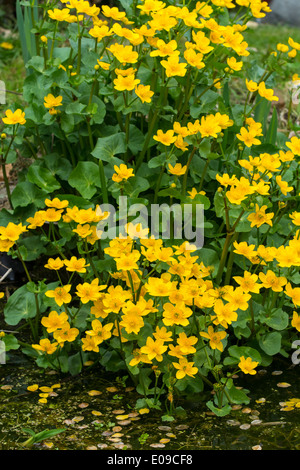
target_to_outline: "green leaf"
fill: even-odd
[[[23,239],[19,242],[19,248],[23,247],[23,245],[26,249],[26,256],[25,260],[27,261],[31,261],[35,260],[39,258],[41,254],[45,254],[47,252],[46,248],[41,240],[41,237],[37,235],[38,236],[30,236]]]
[[[250,401],[249,397],[248,397],[244,391],[244,390],[236,388],[235,386],[231,386],[230,388],[226,388],[226,391],[230,400],[231,403],[240,404],[248,404]]]
[[[37,207],[44,207],[44,202],[48,195],[48,191],[43,190],[38,188],[32,183],[25,181],[17,184],[11,195],[14,208],[21,206],[21,207],[25,207],[29,205],[29,204],[33,204]]]
[[[82,368],[82,360],[80,354],[80,352],[77,353],[73,355],[68,358],[68,367],[69,373],[73,376],[79,374]]]
[[[11,350],[15,350],[19,349],[20,346],[16,337],[12,334],[6,334],[5,336],[1,338],[1,341],[3,341],[5,345],[5,351],[7,352]]]
[[[209,402],[206,402],[207,407],[215,414],[220,417],[222,417],[228,415],[231,411],[232,407],[228,404],[227,404],[221,408],[217,408],[213,403],[212,401],[207,401]]]
[[[48,169],[44,167],[38,162],[37,164],[35,163],[30,166],[27,173],[27,177],[28,181],[36,185],[40,188],[46,191],[51,192],[61,187],[59,183],[55,177],[51,173]]]
[[[72,172],[69,178],[69,184],[79,192],[84,198],[89,199],[97,192],[96,186],[100,186],[100,180],[98,166],[95,162],[84,162],[79,162],[76,167]]]
[[[78,114],[80,115],[85,107],[86,107],[86,105],[81,103],[78,100],[68,104],[65,109],[66,114]]]
[[[30,318],[34,318],[36,314],[36,308],[35,295],[27,290],[27,283],[14,292],[9,298],[4,308],[4,317],[7,324],[13,326],[18,324],[22,320],[26,320]]]
[[[261,337],[259,341],[259,345],[264,352],[269,355],[272,356],[280,352],[281,346],[281,334],[278,332],[269,332],[271,333],[267,333],[262,337]]]
[[[265,138],[266,143],[269,143],[275,146],[276,145],[277,135],[278,123],[278,119],[277,110],[275,106],[274,107],[272,117],[267,131],[266,140]]]
[[[120,159],[116,158],[115,155],[121,154],[125,153],[126,149],[125,138],[125,133],[121,132],[122,133],[115,134],[105,137],[98,138],[98,140],[94,150],[93,150],[92,154],[94,157],[106,162],[109,162],[111,165],[120,164]]]
[[[289,317],[287,313],[282,310],[282,309],[278,308],[278,309],[272,311],[272,312],[269,316],[264,318],[264,321],[267,325],[275,330],[279,330],[278,331],[286,329],[289,323]]]
[[[243,355],[245,358],[250,357],[253,361],[261,363],[261,356],[259,352],[255,349],[248,346],[241,346],[233,345],[228,348],[228,352],[231,357],[226,357],[224,360],[224,365],[232,365],[237,364],[240,360],[240,359]]]

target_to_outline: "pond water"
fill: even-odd
[[[113,450],[117,449],[130,450],[152,450],[156,449],[173,450],[295,450],[300,449],[300,407],[284,412],[282,403],[292,398],[300,398],[299,365],[292,368],[282,361],[272,366],[272,370],[262,370],[255,376],[241,376],[234,380],[235,386],[243,386],[250,391],[251,402],[246,406],[235,406],[230,414],[221,418],[212,414],[205,406],[206,397],[204,401],[191,400],[177,403],[187,410],[186,417],[169,422],[162,422],[163,412],[151,411],[147,414],[139,414],[134,408],[138,397],[132,386],[121,377],[112,377],[94,368],[87,369],[80,375],[73,377],[39,369],[25,360],[17,356],[11,362],[0,366],[0,450],[28,449],[22,445],[30,436],[24,429],[29,429],[37,433],[46,429],[65,428],[62,433],[34,444],[31,448],[35,450]],[[59,384],[47,399],[47,403],[39,403],[41,390],[28,391],[27,387],[34,384],[49,387]]]

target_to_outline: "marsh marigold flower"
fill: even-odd
[[[133,170],[132,168],[128,168],[127,165],[123,164],[120,164],[120,166],[114,165],[114,168],[115,172],[112,176],[112,180],[115,182],[119,183],[130,178],[134,176]]]
[[[10,125],[14,125],[18,124],[23,125],[26,123],[25,116],[25,112],[24,112],[20,109],[18,109],[14,112],[10,111],[12,110],[7,110],[5,113],[6,117],[2,118],[2,121],[6,124]]]
[[[176,376],[178,380],[182,379],[187,375],[191,377],[193,377],[197,374],[198,370],[198,368],[194,366],[194,362],[190,362],[185,358],[181,358],[183,359],[179,359],[179,363],[172,363],[175,368],[177,369]]]
[[[45,295],[50,298],[54,298],[54,299],[58,306],[62,306],[63,304],[70,303],[72,299],[70,293],[69,295],[70,288],[71,290],[71,285],[64,285],[66,286],[58,287],[53,290],[45,291]]]
[[[200,332],[200,335],[205,338],[209,339],[209,344],[212,349],[217,349],[221,352],[222,352],[224,348],[223,347],[222,341],[226,336],[227,335],[225,331],[215,332],[212,326],[208,326],[208,330],[206,334],[206,332]]]
[[[51,109],[60,106],[62,106],[62,101],[63,97],[60,95],[56,97],[53,96],[55,95],[49,94],[48,95],[44,97],[44,105],[47,109]]]
[[[246,374],[254,375],[256,374],[255,367],[260,363],[255,361],[253,361],[250,357],[244,358],[246,357],[242,356],[240,357],[240,361],[238,365],[241,370]]]

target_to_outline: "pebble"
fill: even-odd
[[[104,443],[101,443],[97,444],[97,447],[101,449],[105,449],[109,446],[108,445]]]
[[[77,406],[82,409],[83,409],[89,406],[89,404],[87,403],[82,403]]]
[[[277,376],[282,374],[284,372],[282,371],[274,371],[273,370],[272,375]]]
[[[262,447],[260,445],[256,445],[252,447],[252,450],[262,450]]]
[[[93,396],[97,396],[102,394],[102,392],[97,390],[92,390],[88,392],[88,395]]]
[[[251,425],[258,425],[262,423],[262,420],[257,419],[253,419],[255,420],[251,421]]]
[[[252,412],[251,408],[243,408],[242,411],[242,413],[248,414]]]
[[[187,425],[180,425],[176,426],[176,429],[179,430],[185,430],[189,428],[189,426]]]
[[[165,446],[164,444],[160,443],[153,443],[155,444],[150,444],[150,447],[155,448],[164,448]]]
[[[291,386],[291,384],[284,382],[280,383],[277,383],[277,386],[281,388],[287,388]]]
[[[241,424],[239,421],[235,420],[227,420],[226,423],[232,426],[240,426]]]
[[[121,426],[125,426],[133,423],[131,423],[131,420],[122,420],[124,421],[119,421],[119,423]]]
[[[158,426],[158,429],[162,431],[170,431],[173,429],[169,426]]]
[[[249,429],[251,426],[250,424],[244,423],[246,424],[242,424],[240,427],[240,429],[245,430]]]

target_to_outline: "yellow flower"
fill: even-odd
[[[67,322],[62,325],[61,329],[57,329],[53,334],[54,339],[60,344],[62,344],[67,341],[68,342],[73,342],[79,334],[79,330],[76,328],[71,328],[70,324]]]
[[[234,57],[229,57],[231,58],[227,58],[227,63],[230,68],[235,71],[239,71],[241,70],[243,66],[243,62],[237,62],[236,58]]]
[[[244,143],[247,147],[251,147],[253,145],[260,145],[261,143],[262,142],[258,139],[257,138],[257,134],[255,129],[251,129],[251,128],[247,130],[244,126],[240,130],[240,134],[237,134],[237,138]]]
[[[55,98],[52,94],[48,94],[48,95],[44,97],[44,105],[47,109],[51,109],[60,106],[62,106],[62,101],[63,97],[60,95],[56,97]]]
[[[283,290],[283,286],[285,286],[288,280],[284,277],[277,277],[273,271],[269,270],[268,270],[266,274],[262,272],[259,273],[259,278],[262,282],[262,286],[266,288],[270,288],[275,292],[280,292]]]
[[[185,306],[184,302],[179,302],[174,305],[170,303],[164,304],[163,309],[164,307],[163,316],[163,323],[167,326],[179,325],[184,326],[188,326],[189,322],[188,318],[192,315],[192,310],[188,307]]]
[[[156,329],[153,335],[156,340],[161,340],[165,342],[169,342],[172,341],[172,331],[168,331],[164,326],[160,328],[159,326],[156,326]]]
[[[114,7],[110,8],[110,7],[106,5],[103,5],[101,6],[103,15],[116,21],[124,21],[126,15],[125,13],[120,11],[117,7]]]
[[[114,165],[114,169],[116,173],[113,174],[112,179],[114,181],[118,183],[122,182],[121,181],[129,179],[129,178],[134,176],[133,170],[132,168],[128,168],[127,165],[123,164],[120,164],[120,166]]]
[[[6,227],[0,227],[0,239],[4,241],[8,241],[13,242],[17,241],[22,233],[27,231],[27,229],[25,225],[24,227],[21,223],[17,225],[11,222],[10,221]]]
[[[133,46],[132,45],[128,45],[124,46],[120,44],[115,43],[108,48],[106,49],[110,52],[111,52],[118,61],[123,64],[130,63],[136,63],[138,60],[138,54],[137,52],[133,50]]]
[[[70,15],[70,12],[68,8],[60,9],[55,8],[52,10],[48,10],[48,14],[51,19],[58,21],[67,21]]]
[[[92,330],[90,330],[86,331],[86,334],[93,337],[95,342],[97,346],[107,339],[111,338],[112,334],[111,331],[114,325],[113,323],[109,323],[103,326],[101,322],[97,319],[92,321]]]
[[[114,88],[119,91],[123,91],[126,90],[130,91],[135,89],[136,85],[140,83],[140,80],[135,78],[136,77],[132,74],[133,75],[123,76],[119,75],[115,80],[114,78]]]
[[[300,317],[297,312],[293,311],[293,317],[291,323],[291,325],[295,328],[300,332]]]
[[[177,54],[173,54],[172,56],[169,56],[167,60],[163,60],[161,61],[161,65],[165,68],[167,77],[179,76],[184,77],[186,73],[186,71],[187,63],[179,62],[179,58]]]
[[[151,90],[149,85],[144,86],[144,85],[141,84],[135,87],[135,92],[142,102],[142,103],[146,102],[147,103],[151,103],[151,99],[154,94],[155,93]]]
[[[210,114],[212,115],[202,116],[200,125],[199,130],[200,133],[202,138],[207,137],[213,137],[217,138],[218,134],[222,131],[222,127],[220,125],[219,118],[214,115]]]
[[[253,361],[250,357],[244,358],[246,357],[242,356],[240,357],[240,361],[238,365],[241,370],[246,374],[254,375],[256,374],[255,367],[260,363],[255,361]]]
[[[176,141],[176,136],[174,136],[174,130],[170,129],[165,134],[162,130],[158,129],[157,134],[153,136],[153,139],[161,143],[166,146],[170,146],[172,144]]]
[[[91,235],[92,235],[93,231],[92,227],[88,224],[83,225],[79,224],[78,224],[75,230],[74,228],[72,231],[78,234],[80,238],[85,238]]]
[[[272,89],[267,89],[264,82],[261,82],[258,86],[258,92],[260,96],[268,100],[269,101],[278,101],[279,99],[278,97],[274,96],[274,93]]]
[[[76,294],[80,299],[83,304],[90,302],[88,301],[93,301],[93,302],[97,300],[102,296],[101,291],[105,289],[107,285],[99,285],[99,280],[97,279],[99,278],[95,279],[90,283],[85,282],[82,284],[78,284]]]
[[[290,214],[289,215],[289,216],[292,220],[293,224],[297,226],[300,226],[300,212],[297,212],[295,211]]]
[[[276,182],[280,188],[281,191],[283,195],[287,195],[287,193],[293,191],[294,188],[291,186],[289,186],[287,182],[283,181],[280,175],[277,175],[275,179],[276,179]]]
[[[60,314],[55,311],[51,311],[48,316],[49,317],[42,317],[41,322],[42,325],[47,328],[47,333],[52,333],[58,329],[63,327],[63,326],[68,320],[68,316],[64,311]]]
[[[82,345],[82,350],[84,351],[88,351],[99,352],[99,348],[96,341],[95,337],[87,335],[86,337],[82,338],[81,337]]]
[[[257,203],[256,206],[256,211],[248,216],[248,219],[251,223],[251,227],[255,227],[253,226],[259,227],[265,223],[266,223],[271,226],[272,226],[272,219],[275,213],[271,213],[267,214],[265,212],[267,208],[266,204],[265,206],[264,204],[260,209]]]
[[[285,290],[285,293],[289,298],[290,296],[295,307],[300,306],[300,289],[299,287],[295,288],[292,288],[290,283],[287,283]]]
[[[23,125],[26,123],[25,116],[25,112],[21,112],[23,111],[21,109],[17,109],[14,113],[10,110],[5,111],[6,117],[2,118],[2,120],[5,124],[12,125],[18,124]]]
[[[117,270],[120,271],[130,271],[138,268],[137,262],[140,257],[140,253],[136,250],[135,250],[129,254],[125,254],[117,259],[116,258]]]
[[[1,42],[0,45],[1,48],[8,50],[12,50],[14,47],[11,43],[5,42]]]
[[[179,359],[179,363],[172,363],[176,369],[178,369],[176,373],[176,378],[179,380],[183,378],[187,375],[191,377],[195,377],[193,376],[198,373],[198,368],[194,366],[194,362],[190,362],[185,358],[181,358],[183,359]]]
[[[234,306],[229,303],[224,304],[222,300],[221,299],[217,299],[214,304],[213,308],[215,313],[216,313],[216,319],[214,316],[214,323],[217,324],[221,324],[225,329],[228,325],[237,320],[238,316],[234,308]]]
[[[63,211],[62,209],[58,210],[57,210],[54,208],[50,208],[43,212],[43,215],[44,221],[51,222],[56,222],[60,220],[61,219],[61,215]]]
[[[64,263],[59,257],[55,259],[51,258],[49,258],[47,264],[43,265],[48,269],[53,270],[57,270],[61,269],[64,265]]]
[[[185,174],[186,172],[187,167],[186,165],[182,166],[180,163],[176,163],[174,167],[170,164],[168,166],[168,171],[173,175],[180,176]]]
[[[257,91],[258,89],[258,84],[255,82],[251,80],[247,80],[246,78],[246,86],[248,90],[248,91],[253,93]]]
[[[294,136],[290,139],[290,142],[287,142],[286,145],[293,153],[294,154],[300,156],[300,140],[298,137]]]
[[[57,198],[52,199],[54,200],[46,199],[45,200],[45,205],[50,208],[61,209],[63,209],[67,207],[69,203],[67,200],[61,200]]]
[[[156,46],[157,50],[151,51],[149,55],[152,57],[156,57],[158,56],[162,57],[171,56],[175,53],[177,54],[177,52],[175,52],[177,48],[177,42],[174,40],[169,41],[171,42],[165,43],[162,39],[158,39],[156,43]],[[179,55],[179,50],[178,53]]]
[[[126,333],[130,334],[131,333],[138,334],[140,330],[144,325],[144,321],[142,317],[143,316],[138,315],[134,312],[129,312],[127,313],[121,317],[122,321],[120,322],[120,326],[125,328]]]
[[[194,336],[187,337],[186,332],[182,332],[178,334],[177,342],[180,347],[181,352],[185,355],[190,354],[196,353],[196,349],[193,345],[197,344],[198,338]]]
[[[33,344],[32,347],[38,351],[45,352],[45,353],[50,355],[54,353],[56,351],[58,343],[57,342],[51,343],[49,339],[41,339],[39,343],[40,344]]]
[[[148,336],[145,346],[142,346],[140,350],[143,355],[144,353],[151,362],[154,358],[155,359],[160,363],[163,359],[163,353],[167,350],[168,346],[165,346],[163,341],[161,340],[155,340],[154,342],[153,338],[149,337]]]
[[[253,274],[247,271],[244,271],[244,276],[234,276],[233,278],[242,288],[244,292],[249,293],[247,292],[259,293],[259,292],[261,285],[257,284],[258,276],[259,275]]]
[[[83,258],[78,259],[74,256],[72,256],[70,260],[64,260],[64,263],[66,267],[66,270],[71,272],[84,273],[86,272],[86,267],[91,266],[88,264],[86,264],[86,260]]]
[[[222,352],[224,348],[223,347],[222,340],[226,337],[226,333],[225,331],[215,332],[212,326],[208,326],[208,332],[201,332],[200,335],[205,338],[209,339],[209,344],[212,349],[217,349]]]
[[[58,306],[61,306],[66,303],[70,303],[72,299],[71,294],[70,296],[69,292],[71,288],[71,285],[64,285],[66,286],[58,287],[53,290],[45,291],[45,295],[50,298],[54,298],[54,299]]]
[[[137,365],[141,362],[146,363],[151,363],[146,354],[142,354],[140,349],[134,349],[132,353],[134,357],[133,358],[129,363],[130,366],[133,367]]]

